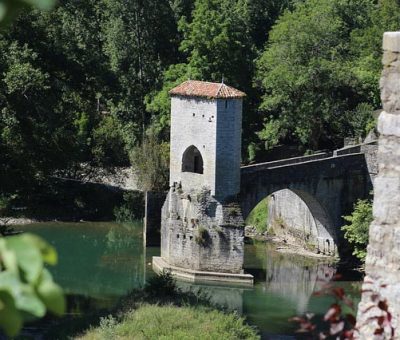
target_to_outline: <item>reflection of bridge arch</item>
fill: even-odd
[[[268,163],[245,167],[241,168],[241,182],[240,203],[244,220],[248,216],[252,209],[264,198],[283,189],[288,189],[295,194],[306,204],[314,219],[320,240],[323,244],[319,243],[322,251],[327,245],[326,239],[338,246],[344,239],[340,228],[343,224],[342,216],[350,214],[354,203],[357,199],[367,197],[372,185],[365,159],[363,154],[348,155],[307,161],[300,163],[279,165]],[[332,251],[332,244],[328,244]]]

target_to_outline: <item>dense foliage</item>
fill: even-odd
[[[260,108],[266,113],[264,128],[259,135],[266,143],[266,147],[271,147],[283,140],[299,143],[307,148],[314,150],[323,147],[338,147],[345,136],[365,136],[367,126],[372,118],[371,111],[380,107],[378,81],[380,70],[381,49],[380,42],[384,31],[400,29],[400,3],[395,0],[383,0],[378,2],[367,0],[350,1],[308,0],[297,4],[293,11],[286,11],[280,18],[270,33],[270,38],[266,49],[258,60],[256,82],[264,91]]]
[[[349,223],[341,228],[345,231],[345,237],[354,248],[353,254],[358,258],[364,262],[366,257],[367,252],[367,248],[369,236],[369,227],[373,219],[372,208],[372,202],[368,200],[358,200],[354,206],[354,210],[352,214],[348,216],[344,216],[345,221]]]
[[[254,329],[244,323],[243,319],[234,314],[225,314],[215,310],[211,310],[200,307],[184,307],[168,306],[144,305],[135,310],[125,315],[123,320],[119,323],[114,317],[103,318],[99,327],[88,331],[84,336],[78,339],[86,340],[119,338],[120,339],[193,339],[201,335],[209,339],[258,339],[260,338]]]
[[[381,54],[381,38],[383,31],[399,29],[400,25],[400,4],[398,0],[284,0],[147,0],[89,0],[83,1],[61,0],[52,12],[30,11],[22,7],[16,20],[0,33],[0,147],[0,191],[4,193],[32,193],[35,187],[55,173],[74,178],[93,168],[112,169],[116,166],[129,166],[129,153],[142,144],[148,134],[156,135],[158,142],[169,142],[169,88],[188,78],[225,82],[246,92],[243,132],[243,160],[253,159],[277,144],[298,144],[302,150],[340,146],[344,136],[363,136],[371,126],[371,111],[380,107],[378,83]]]

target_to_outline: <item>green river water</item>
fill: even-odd
[[[16,229],[33,232],[41,236],[56,247],[59,257],[57,266],[50,268],[56,282],[62,286],[67,296],[68,308],[66,314],[60,321],[51,317],[27,326],[22,333],[24,338],[50,339],[65,338],[70,335],[72,329],[86,329],[91,322],[90,315],[100,311],[105,314],[124,295],[134,288],[142,287],[146,279],[154,274],[151,268],[151,257],[160,255],[159,247],[143,247],[142,223],[120,224],[112,222],[52,223],[41,223],[18,227]],[[314,260],[297,255],[281,254],[275,250],[276,245],[261,243],[245,245],[245,270],[255,276],[255,284],[253,288],[245,289],[224,286],[196,285],[185,283],[178,283],[185,289],[200,289],[209,295],[212,301],[230,310],[235,310],[246,318],[249,323],[256,326],[264,338],[269,339],[282,338],[283,334],[292,337],[297,326],[287,321],[290,317],[308,312],[319,314],[324,313],[332,301],[329,297],[316,296],[312,293],[318,290],[338,272],[333,263]],[[334,284],[344,287],[357,301],[360,287],[359,278],[355,278],[345,273],[341,281]]]

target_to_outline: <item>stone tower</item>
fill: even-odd
[[[187,81],[170,91],[171,97],[171,151],[170,174],[170,185],[180,182],[184,191],[197,190],[205,186],[211,190],[211,194],[219,200],[223,200],[230,196],[238,194],[240,190],[240,166],[242,115],[242,100],[245,94],[222,83],[213,83],[197,81]]]
[[[161,258],[153,258],[153,266],[156,270],[169,269],[176,275],[195,281],[226,281],[246,283],[252,283],[252,276],[243,274],[244,236],[244,225],[240,208],[236,201],[236,197],[240,190],[240,169],[242,106],[244,93],[224,84],[189,80],[171,90],[171,134],[170,165],[170,190],[162,210],[161,241]]]

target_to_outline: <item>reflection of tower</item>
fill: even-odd
[[[170,91],[171,98],[170,179],[170,190],[162,211],[161,244],[161,258],[156,258],[153,263],[156,270],[170,266],[178,267],[175,273],[182,276],[199,277],[199,273],[188,274],[188,270],[203,272],[202,277],[214,280],[209,272],[220,273],[241,274],[237,277],[219,276],[218,280],[243,280],[252,281],[252,277],[242,275],[244,249],[243,240],[243,221],[240,208],[235,199],[240,190],[240,170],[242,101],[245,94],[222,83],[214,83],[198,81],[186,81]],[[187,269],[183,275],[181,271],[182,268]]]

